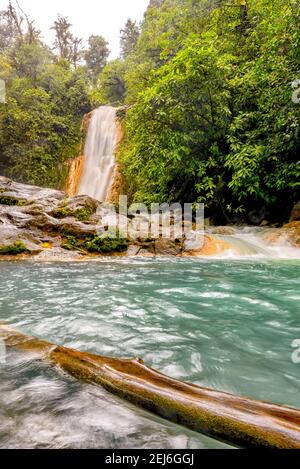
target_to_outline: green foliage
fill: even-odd
[[[53,57],[49,49],[39,42],[31,44],[23,44],[16,49],[12,57],[12,63],[16,74],[20,77],[26,77],[31,79],[34,84],[39,76],[43,71],[45,67],[51,61]]]
[[[219,174],[218,169],[224,158],[223,150],[226,146],[226,129],[230,118],[229,97],[225,82],[230,56],[221,61],[214,50],[209,44],[193,38],[181,52],[168,64],[161,68],[153,77],[153,85],[145,91],[127,115],[127,134],[130,148],[122,154],[126,178],[133,181],[134,199],[150,202],[195,200],[197,196],[203,200],[214,199],[219,188]]]
[[[65,249],[69,250],[73,250],[86,251],[92,253],[106,254],[116,252],[122,252],[127,250],[128,246],[128,241],[119,236],[118,232],[116,237],[106,233],[101,236],[97,235],[87,235],[82,238],[77,238],[76,236],[64,233],[65,243],[61,246]]]
[[[110,51],[109,50],[107,41],[101,36],[97,36],[91,35],[88,41],[89,45],[87,52],[86,50],[84,55],[86,62],[87,66],[91,76],[92,80],[95,80],[107,64],[107,59],[109,55]]]
[[[68,234],[65,233],[64,236],[64,243],[62,244],[62,248],[66,250],[72,251],[75,250],[82,250],[82,241],[80,244],[79,241],[75,236]]]
[[[127,91],[126,100],[129,105],[135,102],[139,93],[144,91],[149,85],[151,81],[152,72],[169,62],[182,48],[184,42],[190,34],[199,34],[207,22],[207,12],[217,3],[221,3],[214,0],[156,0],[151,2],[147,10],[143,24],[140,36],[133,53],[128,58],[128,63],[126,75],[126,81]]]
[[[300,172],[299,161],[299,137],[300,109],[291,100],[291,84],[298,75],[300,62],[298,52],[294,45],[299,44],[300,36],[295,13],[299,19],[300,8],[294,10],[288,2],[276,1],[273,6],[268,2],[256,2],[256,10],[250,10],[250,24],[256,22],[256,28],[251,29],[244,42],[242,51],[248,55],[239,58],[240,68],[230,82],[232,90],[234,115],[228,131],[228,141],[230,148],[225,165],[230,170],[231,179],[228,185],[235,199],[247,206],[253,200],[278,210],[281,204],[290,208],[297,196]]]
[[[65,206],[55,209],[52,213],[53,217],[60,219],[67,218],[65,217],[73,216],[73,211],[72,211]]]
[[[16,241],[14,244],[6,246],[0,246],[0,255],[15,255],[29,252],[25,245],[22,241]]]
[[[66,63],[50,64],[44,66],[32,77],[25,75],[25,69],[20,73],[14,70],[18,75],[8,82],[7,91],[7,104],[0,106],[0,169],[1,173],[22,182],[53,187],[62,187],[66,176],[66,168],[63,162],[77,154],[80,142],[80,127],[83,114],[90,109],[87,87],[83,72],[79,70],[73,71]]]
[[[119,237],[103,236],[96,236],[89,238],[85,241],[84,246],[87,251],[92,252],[99,253],[103,253],[122,252],[127,250],[128,246],[128,242],[124,239]]]
[[[299,199],[300,106],[292,101],[292,82],[300,76],[300,32],[299,28],[300,10],[299,2],[282,0],[251,0],[243,6],[240,2],[176,0],[164,0],[161,4],[149,6],[134,54],[127,60],[125,78],[127,104],[131,104],[125,120],[126,140],[118,156],[122,163],[128,190],[133,200],[148,203],[155,201],[177,201],[204,202],[211,217],[223,222],[238,217],[250,222],[247,212],[262,211],[270,220],[287,220],[292,205]]]
[[[123,103],[125,98],[125,77],[126,65],[124,61],[118,59],[108,63],[108,64],[103,70],[99,77],[95,88],[92,89],[91,94],[91,100],[95,107],[96,106],[107,104],[111,104],[116,106]]]
[[[140,35],[139,28],[135,21],[128,19],[123,29],[120,31],[121,35],[120,43],[121,49],[121,57],[126,58],[131,55],[134,51],[136,47],[139,36]]]
[[[80,143],[80,128],[83,115],[92,109],[89,97],[90,87],[87,68],[79,65],[81,58],[80,39],[73,37],[70,30],[71,25],[66,18],[59,16],[54,26],[55,32],[55,44],[58,57],[41,40],[39,31],[35,28],[34,23],[14,2],[10,2],[6,10],[0,12],[0,79],[5,79],[7,99],[5,105],[0,104],[0,173],[21,182],[60,188],[64,187],[67,171],[66,160],[78,155]]]
[[[68,217],[75,217],[77,220],[82,221],[88,221],[90,218],[94,213],[94,209],[88,206],[74,211],[65,206],[63,206],[58,208],[53,211],[52,215],[56,218],[62,219]],[[1,202],[1,198],[0,196],[0,200]]]
[[[73,65],[74,68],[76,69],[78,65],[81,61],[84,55],[84,51],[82,45],[82,39],[73,36],[71,29],[72,25],[67,18],[59,14],[51,29],[55,31],[54,49],[57,51],[59,60],[64,60]]]
[[[94,214],[94,210],[93,209],[89,207],[84,207],[86,208],[79,209],[76,211],[75,212],[75,217],[80,221],[88,221],[93,214]]]

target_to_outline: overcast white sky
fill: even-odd
[[[119,32],[129,17],[137,21],[141,21],[149,0],[19,0],[19,3],[26,13],[36,20],[36,25],[42,31],[45,42],[51,45],[53,41],[53,33],[50,28],[56,18],[58,13],[68,17],[73,26],[72,30],[74,35],[87,39],[91,34],[99,35],[103,35],[110,44],[111,58],[116,58],[119,54]],[[9,0],[0,0],[0,10],[5,9]]]

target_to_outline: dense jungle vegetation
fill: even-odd
[[[5,80],[7,88],[7,103],[0,106],[0,173],[25,182],[62,188],[66,173],[66,160],[77,154],[80,137],[80,124],[84,113],[101,104],[124,105],[123,119],[126,135],[118,156],[122,166],[127,192],[132,200],[142,202],[204,202],[210,216],[221,222],[243,219],[248,222],[258,223],[265,218],[271,221],[287,221],[292,205],[299,200],[300,108],[300,5],[298,0],[151,0],[141,26],[129,19],[121,32],[121,53],[119,59],[109,61],[108,44],[102,36],[91,36],[86,48],[81,40],[72,35],[72,28],[67,19],[59,16],[54,25],[56,40],[52,48],[43,43],[33,21],[10,4],[0,15],[0,78]]]

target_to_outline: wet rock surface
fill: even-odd
[[[179,225],[176,214],[164,214],[171,222],[170,235],[164,236],[165,221],[163,216],[153,231],[153,219],[143,214],[130,215],[128,218],[117,211],[113,205],[103,204],[88,196],[68,197],[64,192],[21,184],[0,176],[0,259],[19,258],[33,258],[37,260],[80,260],[101,255],[136,256],[146,257],[161,256],[214,256],[235,249],[239,252],[246,250],[240,235],[240,228],[231,226],[209,227],[203,232],[195,229],[191,223]],[[261,240],[271,246],[287,243],[293,247],[300,247],[300,221],[293,221],[282,228],[258,228],[258,235]],[[181,234],[177,236],[178,225]],[[158,232],[161,236],[152,234]]]
[[[3,247],[7,249],[6,255],[10,254],[9,250],[10,246],[13,255],[15,243],[23,243],[24,247],[24,255],[37,254],[45,252],[46,256],[40,255],[40,259],[48,256],[51,249],[56,256],[68,254],[66,250],[61,250],[65,242],[65,238],[68,234],[80,237],[94,235],[97,231],[98,216],[92,223],[88,219],[96,214],[98,202],[89,197],[82,196],[68,198],[64,192],[21,184],[0,176],[0,254]],[[86,222],[80,220],[86,218]]]
[[[277,229],[271,229],[264,233],[264,239],[273,245],[288,242],[292,245],[296,247],[300,248],[300,221],[294,221],[285,225],[281,228]]]

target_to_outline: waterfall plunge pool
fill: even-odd
[[[147,364],[172,377],[219,390],[300,408],[300,365],[292,360],[293,342],[300,338],[300,261],[267,260],[143,259],[131,259],[106,259],[98,262],[37,264],[32,262],[1,262],[0,267],[0,322],[5,322],[21,331],[71,348],[116,357],[142,357]],[[0,448],[17,448],[220,448],[229,446],[175,425],[137,408],[97,387],[79,382],[56,369],[16,352],[9,352],[4,363],[0,363]]]

